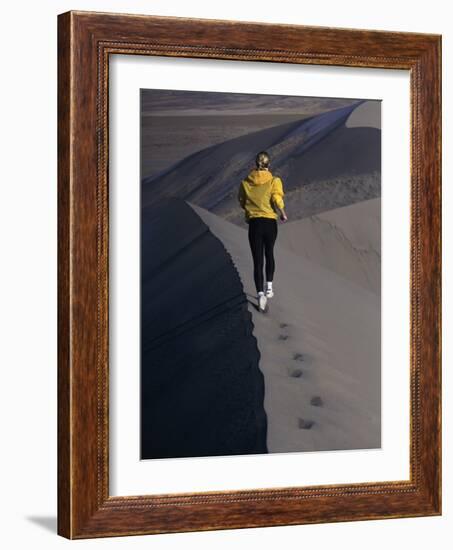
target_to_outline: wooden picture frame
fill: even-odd
[[[441,514],[441,65],[441,37],[436,35],[183,18],[78,12],[69,12],[58,16],[58,457],[58,534],[71,539],[128,535],[437,515]],[[109,372],[108,183],[108,104],[109,58],[110,54],[226,59],[408,70],[410,74],[411,119],[410,330],[410,480],[319,486],[116,497],[109,495],[108,443],[109,439],[108,403]]]

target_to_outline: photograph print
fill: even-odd
[[[158,459],[365,449],[381,448],[381,101],[366,99],[146,89],[140,91],[141,160],[140,249],[140,374],[140,459]]]

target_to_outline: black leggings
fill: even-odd
[[[264,286],[263,271],[264,257],[265,255],[266,264],[265,269],[267,282],[272,282],[275,269],[275,263],[273,250],[277,235],[277,221],[273,218],[253,218],[249,220],[249,225],[248,236],[254,264],[254,279],[257,292],[264,291]]]

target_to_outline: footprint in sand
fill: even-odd
[[[322,398],[319,396],[313,396],[310,401],[311,406],[322,407],[324,403],[323,402]]]
[[[298,421],[298,425],[299,429],[310,429],[313,427],[314,423],[314,421],[306,419],[299,418]]]
[[[290,370],[290,376],[296,378],[300,378],[302,377],[303,373],[302,369],[297,368]]]
[[[306,354],[303,354],[299,352],[295,352],[292,356],[292,360],[304,366],[310,365],[313,361],[312,357]],[[303,368],[293,367],[289,370],[290,377],[299,378],[303,376],[304,372]]]
[[[280,327],[281,331],[278,337],[278,340],[283,341],[285,341],[289,339],[288,329],[289,325],[286,323],[283,322],[279,324],[279,329]]]
[[[305,365],[303,366],[311,365],[313,362],[313,357],[307,354],[304,354],[299,352],[295,352],[294,354],[293,352],[292,358],[293,360],[299,363],[303,363]]]

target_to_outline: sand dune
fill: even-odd
[[[381,269],[381,199],[377,198],[321,213],[304,219],[279,225],[279,244],[299,256],[306,258],[327,268],[365,288],[379,295],[380,291]]]
[[[381,129],[381,101],[366,101],[358,106],[351,114],[345,124],[348,127],[369,127]]]
[[[275,126],[222,142],[194,153],[152,178],[145,178],[142,183],[144,205],[156,203],[166,196],[176,196],[202,207],[240,225],[242,217],[236,199],[238,185],[253,166],[256,152],[265,148],[270,153],[272,160],[272,171],[283,178],[286,192],[299,194],[290,203],[298,206],[289,212],[294,219],[303,218],[321,211],[380,196],[380,130],[373,127],[346,127],[348,119],[364,102],[359,101],[355,104],[301,120]]]
[[[142,113],[141,122],[141,170],[142,178],[150,179],[167,170],[169,166],[203,149],[249,133],[301,119],[310,116],[301,113],[289,115],[276,114],[246,115],[217,114],[214,116],[208,115],[147,116]]]
[[[221,243],[187,204],[177,198],[161,202],[158,208],[145,208],[142,213],[141,302],[141,458],[158,458],[262,453],[267,452],[266,441],[267,419],[263,408],[264,380],[258,365],[260,357],[242,284],[231,258]]]
[[[369,200],[380,197],[381,191],[381,180],[380,171],[371,173],[336,177],[329,179],[316,181],[305,186],[285,192],[285,210],[291,220],[305,219],[312,216]],[[223,218],[243,228],[247,228],[242,210],[231,201],[231,209],[220,214]]]
[[[264,315],[256,311],[251,259],[245,230],[193,204],[194,210],[223,244],[231,255],[249,299],[249,309],[253,317],[254,331],[261,356],[259,365],[265,380],[264,406],[268,420],[267,444],[269,452],[281,452],[371,448],[380,448],[380,300],[376,294],[320,265],[318,257],[315,262],[286,250],[278,239],[276,249],[277,268],[274,283],[276,294],[272,300],[269,313]]]

